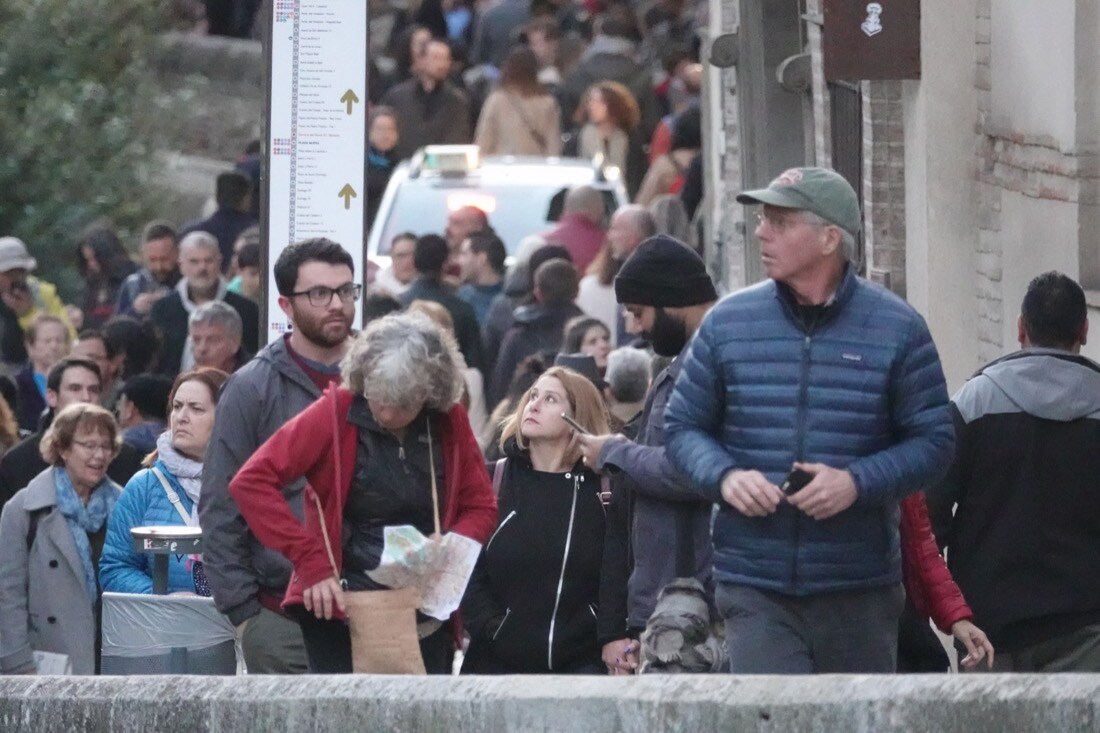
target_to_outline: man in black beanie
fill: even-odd
[[[665,235],[656,235],[642,242],[621,268],[614,282],[617,300],[634,319],[630,331],[648,340],[657,354],[675,358],[654,380],[646,400],[635,442],[620,435],[579,436],[585,461],[599,472],[622,472],[622,485],[630,491],[625,500],[631,503],[631,529],[633,566],[629,568],[627,624],[636,633],[644,629],[662,588],[677,577],[696,577],[710,593],[712,556],[710,530],[711,502],[701,501],[685,477],[671,465],[664,447],[664,410],[683,363],[683,354],[707,311],[717,301],[717,293],[701,258],[685,244]],[[635,641],[630,649],[604,660],[608,667],[627,673],[637,665],[637,645]]]

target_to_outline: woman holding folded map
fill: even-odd
[[[579,430],[599,435],[609,432],[607,412],[602,399],[587,377],[558,365],[546,371],[522,399],[504,428],[501,444],[506,458],[494,467],[494,484],[498,484],[501,520],[479,559],[461,607],[472,639],[461,671],[476,674],[554,673],[559,674],[632,674],[637,643],[629,638],[626,623],[627,524],[623,492],[584,465],[576,436]]]
[[[477,442],[459,398],[464,383],[455,340],[422,315],[399,314],[373,321],[359,336],[342,363],[343,386],[331,390],[275,434],[242,467],[228,488],[258,540],[287,556],[295,568],[282,606],[301,624],[312,673],[352,672],[352,637],[345,617],[346,591],[387,591],[367,574],[380,564],[387,528],[412,527],[427,538],[441,530],[484,544],[496,524],[496,503]],[[450,674],[456,633],[451,620],[440,622],[418,613],[419,650],[428,673]],[[308,481],[302,525],[282,495],[281,488],[302,477]],[[356,647],[356,671],[361,668]]]

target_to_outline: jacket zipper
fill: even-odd
[[[576,474],[574,478],[574,491],[569,522],[563,556],[561,571],[557,588],[555,602],[549,630],[548,643],[548,669],[553,671],[553,646],[556,617],[558,612],[568,557],[571,545],[579,487],[580,475]]]
[[[516,510],[512,510],[501,523],[491,537],[485,547],[486,552],[487,551],[498,534],[504,527],[506,523],[516,515]]]
[[[807,409],[809,365],[810,366],[811,330],[806,332],[803,342],[798,410],[798,414],[796,418],[797,434],[795,459],[800,462],[804,458],[805,422]],[[792,564],[791,577],[792,591],[796,591],[798,579],[798,558],[800,547],[800,535],[801,517],[796,513],[794,517],[794,556]]]
[[[507,608],[506,613],[504,617],[496,630],[493,635],[491,641],[495,641],[496,639],[509,617],[511,612],[511,608]]]

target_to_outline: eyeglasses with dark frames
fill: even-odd
[[[362,293],[362,284],[348,283],[335,289],[324,286],[316,286],[304,291],[289,293],[290,297],[306,296],[310,304],[315,307],[326,307],[331,303],[333,295],[337,295],[342,303],[351,303],[359,300]]]

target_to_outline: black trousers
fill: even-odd
[[[314,674],[352,674],[352,656],[349,626],[345,621],[320,619],[300,605],[288,610],[296,619],[302,629],[310,671]],[[448,675],[452,674],[454,643],[450,622],[443,624],[438,630],[420,640],[421,653],[428,674]]]

